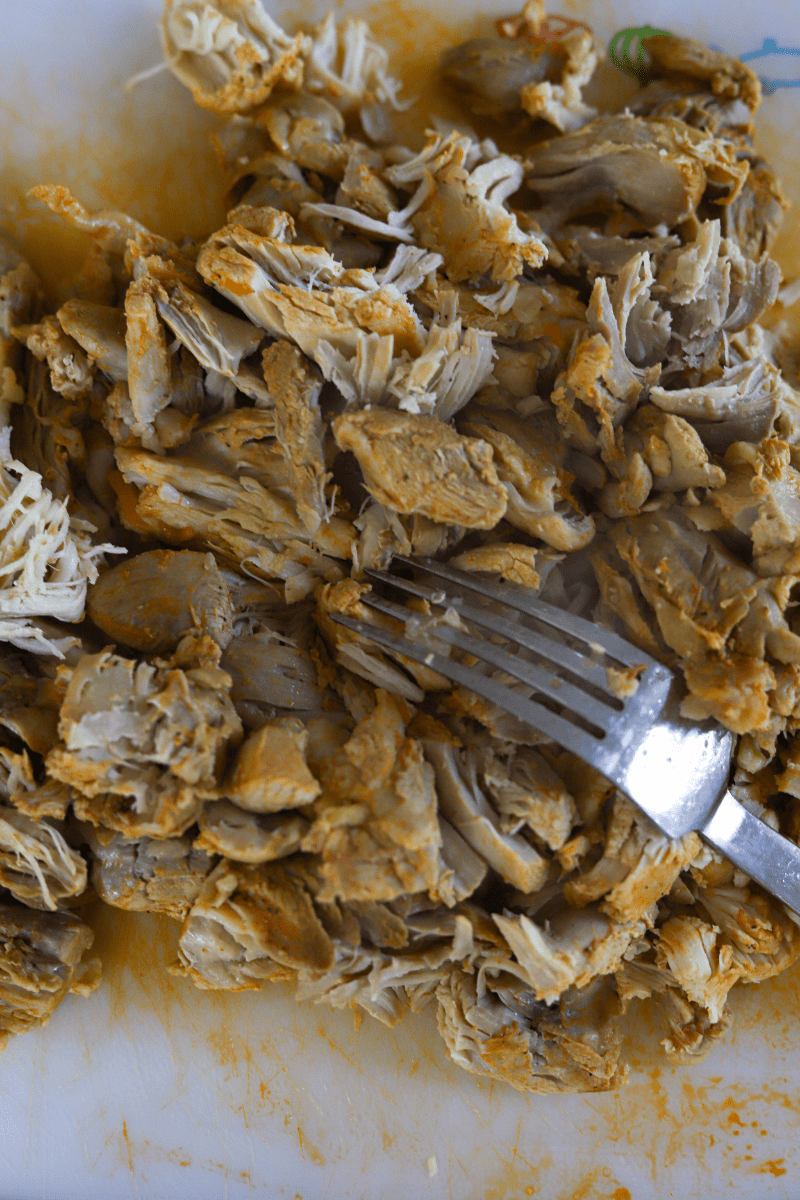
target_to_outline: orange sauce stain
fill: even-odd
[[[320,1166],[325,1165],[325,1158],[317,1147],[308,1142],[300,1126],[298,1124],[297,1132],[300,1148],[304,1158],[305,1158],[306,1151],[311,1160],[315,1165]]]
[[[113,1022],[125,1021],[126,1014],[132,1006],[144,1008],[155,1013],[168,1034],[171,1026],[171,1014],[180,998],[183,986],[166,969],[176,956],[179,924],[170,918],[153,914],[132,913],[97,902],[88,910],[87,917],[95,933],[94,951],[103,961],[104,984],[110,995],[110,1015]]]
[[[131,1175],[135,1175],[133,1161],[132,1149],[128,1133],[126,1121],[123,1119],[122,1129],[122,1133],[127,1153],[128,1164]]]
[[[778,1159],[765,1161],[758,1169],[759,1173],[766,1174],[770,1174],[775,1177],[779,1177],[787,1174],[787,1169],[781,1165],[784,1161],[783,1157]]]
[[[558,1200],[593,1200],[602,1196],[609,1200],[631,1200],[631,1194],[627,1188],[619,1184],[612,1193],[598,1190],[610,1181],[617,1184],[609,1167],[603,1168],[595,1168],[584,1175],[577,1185],[570,1185],[572,1190],[565,1192]]]
[[[521,1195],[532,1196],[537,1194],[538,1179],[540,1175],[549,1178],[554,1164],[550,1153],[537,1153],[535,1165],[516,1152],[516,1147],[507,1143],[502,1147],[495,1145],[492,1148],[499,1161],[499,1169],[493,1174],[483,1170],[474,1193],[469,1193],[469,1200],[517,1200]],[[472,1174],[473,1166],[467,1166],[468,1171]],[[537,1184],[531,1181],[536,1178]]]

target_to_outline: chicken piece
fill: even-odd
[[[683,375],[687,365],[715,374],[725,332],[736,333],[760,318],[774,304],[781,276],[776,264],[764,256],[754,262],[745,257],[734,240],[721,237],[721,222],[716,220],[700,223],[693,241],[669,251],[659,264],[657,279],[654,284],[649,270],[646,279],[634,285],[638,294],[627,324],[626,347],[637,361],[653,363],[670,351],[662,373]],[[643,285],[647,288],[647,298],[643,294]]]
[[[397,212],[397,194],[380,175],[385,164],[381,154],[360,143],[355,143],[350,146],[347,163],[342,181],[336,194],[336,205],[355,208],[374,220],[385,222],[391,212]]]
[[[600,910],[616,921],[637,921],[644,918],[657,899],[669,891],[681,872],[696,858],[700,848],[699,838],[695,833],[675,840],[664,837],[649,820],[619,793],[614,799],[605,835],[602,858],[564,884],[564,897],[576,909],[601,900]]]
[[[472,849],[469,843],[440,812],[438,818],[441,840],[439,877],[435,886],[429,890],[432,899],[438,899],[449,907],[459,904],[470,897],[482,884],[488,873],[488,863]]]
[[[291,870],[291,861],[248,866],[223,860],[202,886],[201,893],[184,920],[179,942],[179,968],[201,989],[252,990],[262,988],[271,980],[320,975],[334,964],[334,947],[317,916],[301,876]]]
[[[589,82],[597,64],[598,56],[594,38],[588,30],[576,27],[578,23],[569,22],[561,37],[542,35],[540,30],[546,19],[543,4],[528,4],[520,18],[498,24],[503,37],[473,39],[446,52],[441,59],[443,77],[457,89],[462,98],[466,92],[468,105],[476,114],[500,117],[524,109],[531,117],[545,119],[562,131],[577,129],[597,112],[581,102],[581,89]]]
[[[343,748],[320,766],[321,796],[314,803],[312,825],[302,844],[305,850],[321,855],[320,873],[323,883],[319,893],[319,900],[390,900],[403,894],[435,887],[439,876],[439,847],[442,839],[436,817],[437,802],[432,769],[424,760],[419,742],[404,733],[413,712],[406,702],[378,688],[376,709],[359,723]]]
[[[160,452],[186,441],[194,423],[191,418],[212,403],[215,408],[231,409],[238,389],[266,407],[271,401],[260,373],[243,359],[256,351],[263,337],[261,330],[233,315],[220,311],[184,283],[173,265],[154,255],[136,260],[136,280],[126,292],[128,382],[134,420],[130,430],[147,448]],[[174,354],[178,347],[173,343],[167,353],[166,333],[162,321],[174,331],[178,342],[191,356]]]
[[[733,443],[741,441],[758,442],[781,424],[781,409],[787,401],[794,403],[792,392],[772,363],[759,356],[723,369],[717,378],[701,386],[671,389],[651,387],[650,401],[663,411],[682,417],[692,424],[706,447],[714,453],[723,455]]]
[[[7,649],[0,658],[0,765],[0,791],[7,794],[15,790],[14,785],[25,786],[35,783],[26,747],[38,754],[45,754],[56,736],[58,701],[53,698],[48,683],[31,669],[31,660],[25,660],[21,655]],[[19,753],[7,748],[2,730],[7,730],[24,744]]]
[[[214,4],[199,0],[166,0],[163,17],[159,25],[164,56],[172,72],[191,92],[197,104],[221,113],[245,112],[266,100],[277,84],[296,89],[302,83],[304,35],[289,37],[266,12],[259,0],[214,0]]]
[[[543,886],[548,874],[548,861],[527,841],[516,833],[504,832],[499,816],[488,801],[478,782],[474,759],[461,753],[457,742],[440,723],[429,718],[424,726],[417,725],[426,758],[433,765],[441,811],[461,836],[502,878],[525,894],[533,893]]]
[[[296,95],[283,97],[260,109],[256,117],[257,124],[266,129],[280,154],[294,162],[302,169],[319,172],[337,180],[342,179],[350,152],[350,144],[345,139],[345,122],[338,109],[322,97],[304,91]]]
[[[656,232],[661,225],[670,229],[695,212],[708,184],[726,190],[724,201],[733,203],[748,175],[748,165],[739,163],[732,146],[674,119],[643,118],[619,114],[597,117],[582,128],[536,146],[526,162],[526,181],[544,204],[536,216],[543,228],[549,231],[580,215],[629,209],[648,231]]]
[[[182,638],[189,634],[211,636],[223,649],[230,642],[232,635],[232,610],[228,588],[211,555],[185,551],[156,550],[143,553],[104,573],[92,587],[87,600],[87,611],[91,619],[112,639],[149,654],[164,654],[174,649]]]
[[[701,720],[713,715],[738,734],[767,729],[771,721],[769,697],[777,679],[765,656],[770,655],[780,663],[793,663],[800,659],[800,640],[789,628],[784,613],[789,593],[781,578],[761,579],[735,559],[713,535],[695,530],[685,518],[659,512],[618,521],[610,531],[614,546],[655,617],[654,625],[668,647],[681,656],[681,663],[691,695],[682,703],[685,715]],[[608,556],[612,569],[616,569],[613,553]],[[635,628],[636,612],[630,615]]]
[[[220,666],[233,680],[230,697],[243,724],[248,729],[257,728],[287,709],[303,716],[320,711],[320,699],[315,666],[307,652],[294,646],[280,644],[270,632],[234,637],[220,659]]]
[[[455,283],[487,276],[496,283],[512,282],[522,274],[524,267],[541,267],[547,256],[546,246],[536,234],[521,229],[513,212],[505,206],[505,201],[520,188],[524,176],[520,164],[505,154],[471,165],[474,147],[470,138],[453,132],[447,139],[436,134],[419,155],[405,163],[388,168],[384,175],[395,185],[418,183],[420,189],[412,204],[411,224],[421,245],[444,256],[444,273]]]
[[[319,407],[320,382],[301,353],[288,342],[279,341],[264,351],[263,362],[265,379],[275,406],[275,433],[289,471],[290,485],[295,496],[299,515],[309,533],[313,533],[328,516],[329,508],[324,489],[332,476],[325,470],[324,427]]]
[[[749,173],[737,198],[723,210],[722,221],[724,235],[736,242],[745,256],[752,261],[757,261],[772,250],[779,233],[788,202],[782,192],[779,182],[766,162],[755,153],[745,150],[743,156],[749,167]]]
[[[722,1019],[729,990],[740,979],[740,972],[734,964],[731,946],[716,946],[718,931],[697,916],[671,917],[658,929],[658,955],[667,964],[673,976],[682,987],[690,1001],[700,1005],[708,1012],[709,1019],[713,1025]]]
[[[91,947],[94,935],[90,928],[71,914],[35,912],[20,905],[1,905],[0,910],[0,1046],[4,1046],[9,1035],[44,1025],[67,994],[72,991],[86,996],[100,984],[101,965],[98,959],[81,962],[82,956]]]
[[[480,774],[487,791],[501,819],[500,826],[504,833],[517,833],[524,824],[552,850],[561,849],[567,841],[573,828],[579,820],[575,802],[559,776],[540,754],[533,748],[519,748],[510,764],[504,764],[490,747],[480,756]]]
[[[743,981],[756,982],[778,973],[795,960],[800,950],[797,928],[788,912],[774,897],[761,894],[748,886],[738,887],[728,883],[698,889],[697,896],[698,907],[705,911],[713,924],[732,946],[734,960],[741,968]]]
[[[775,576],[797,574],[800,570],[800,474],[791,464],[791,454],[788,446],[778,439],[767,438],[758,447],[749,442],[736,442],[729,447],[725,457],[727,481],[715,489],[708,498],[724,519],[725,527],[732,527],[747,535],[752,541],[754,566],[760,576]]]
[[[697,908],[711,918],[711,923],[695,915],[672,917],[657,929],[656,962],[667,966],[691,1002],[705,1009],[712,1024],[722,1021],[725,1015],[725,1002],[729,991],[738,981],[755,982],[778,973],[795,961],[800,951],[796,927],[775,903],[764,897],[751,894],[749,889],[725,885],[699,890]]]
[[[125,483],[133,483],[141,490],[123,494],[123,521],[138,532],[146,532],[176,543],[196,543],[236,566],[246,564],[247,570],[263,578],[284,580],[286,603],[301,599],[310,592],[318,578],[333,580],[341,578],[341,570],[332,559],[348,557],[354,530],[349,522],[335,516],[310,536],[298,518],[293,502],[268,489],[244,471],[238,479],[179,456],[169,458],[117,447],[117,461]]]
[[[666,1034],[662,1042],[668,1057],[674,1063],[697,1063],[706,1058],[715,1041],[727,1032],[731,1024],[731,1015],[727,1008],[718,1007],[715,994],[722,1000],[731,980],[725,953],[707,956],[700,943],[708,939],[705,930],[695,941],[694,916],[677,918],[677,924],[668,931],[666,944],[671,946],[674,962],[690,991],[712,1003],[711,1012],[703,1003],[690,1000],[682,984],[677,983],[671,970],[664,945],[658,948],[658,962],[654,961],[653,948],[650,938],[643,938],[637,951],[615,971],[615,985],[625,1008],[633,998],[645,999],[658,995]],[[722,970],[713,978],[720,965]]]
[[[605,234],[588,225],[565,225],[555,235],[558,248],[567,261],[570,272],[587,273],[589,283],[593,284],[599,275],[616,277],[636,254],[647,253],[656,272],[665,254],[680,245],[680,239],[675,235],[647,237],[643,236],[629,237],[616,234]]]
[[[609,296],[605,278],[601,277],[595,283],[587,313],[587,325],[583,335],[576,339],[568,357],[566,369],[558,378],[551,398],[560,424],[569,443],[586,455],[593,456],[599,450],[603,460],[617,477],[624,474],[627,466],[617,430],[635,409],[644,386],[658,376],[658,367],[649,372],[634,366],[625,353],[625,326],[620,324],[626,310],[621,305],[626,281],[622,275],[615,286],[614,304]]]
[[[498,476],[507,494],[506,518],[513,526],[542,539],[557,550],[575,550],[583,548],[592,540],[595,530],[594,520],[582,511],[570,492],[571,476],[563,467],[563,444],[556,429],[548,429],[544,422],[534,429],[531,420],[525,421],[508,413],[474,406],[461,426],[465,433],[489,443],[492,447]]]
[[[668,39],[659,36],[644,38],[642,44],[650,58],[649,75],[654,81],[636,97],[630,107],[633,112],[652,115],[677,117],[696,127],[715,133],[719,130],[735,129],[737,133],[748,134],[752,132],[752,119],[761,102],[761,84],[752,69],[739,60],[691,39],[674,36]]]
[[[419,353],[412,357],[407,353],[395,354],[393,338],[375,333],[358,332],[354,357],[339,352],[329,343],[321,342],[314,354],[325,378],[333,382],[351,406],[366,407],[380,405],[415,414],[434,415],[443,421],[449,421],[492,376],[493,345],[491,335],[468,327],[464,330],[460,317],[444,314],[440,320],[432,323],[429,331],[419,339]]]
[[[554,44],[563,57],[556,83],[550,79],[529,82],[521,89],[521,103],[524,110],[534,119],[543,119],[563,132],[574,131],[596,116],[597,110],[582,101],[582,90],[592,79],[599,57],[597,41],[588,30],[575,28],[571,30]]]
[[[508,944],[518,964],[516,971],[525,984],[532,990],[536,999],[552,1005],[567,989],[584,987],[596,976],[610,974],[617,968],[629,946],[642,936],[647,926],[644,920],[629,922],[613,922],[595,907],[591,906],[580,910],[563,909],[549,916],[546,927],[539,925],[523,913],[503,915],[493,913],[492,918]]]
[[[651,406],[642,406],[628,424],[622,439],[628,462],[623,476],[611,479],[600,489],[597,499],[599,507],[609,517],[618,519],[639,514],[653,491],[674,493],[688,488],[716,486],[724,482],[725,474],[720,467],[710,464],[700,437],[688,423],[677,417],[664,415]]]
[[[0,805],[0,886],[5,887],[15,898],[31,908],[55,911],[64,900],[77,896],[85,890],[87,882],[86,864],[81,855],[69,847],[60,832],[46,821],[36,821],[16,809]]]
[[[226,172],[229,200],[238,202],[229,215],[230,221],[240,223],[243,210],[258,211],[267,208],[285,213],[297,221],[302,205],[323,199],[320,192],[311,187],[300,168],[291,160],[272,151],[270,135],[251,117],[235,116],[211,136]],[[324,237],[315,236],[323,233],[320,222],[308,227],[309,240],[321,242],[328,250],[333,249]]]
[[[92,214],[78,201],[67,187],[60,185],[39,185],[31,189],[30,195],[41,201],[71,227],[89,235],[99,248],[114,259],[116,273],[126,286],[131,277],[130,264],[124,266],[123,261],[132,244],[139,252],[162,255],[173,261],[189,274],[193,273],[193,264],[174,243],[163,237],[152,233],[137,220],[120,211],[102,211]]]
[[[198,266],[210,284],[239,307],[258,325],[277,338],[293,340],[310,359],[316,361],[326,377],[355,389],[362,402],[381,397],[388,390],[393,368],[407,361],[402,352],[418,358],[430,341],[416,312],[394,282],[376,288],[377,277],[362,271],[349,273],[360,277],[350,285],[341,275],[341,267],[319,248],[278,246],[290,254],[287,264],[269,260],[276,246],[249,247],[237,230],[232,235],[222,232],[233,245],[220,247],[212,240],[201,253]],[[315,275],[316,266],[324,267],[326,257],[337,270],[343,284],[324,288],[325,274]],[[300,254],[309,259],[307,272],[314,280],[313,288],[298,280]],[[454,352],[459,348],[461,329],[457,327],[455,345],[438,346],[443,334],[427,349]],[[473,337],[466,348],[471,351],[483,344]],[[291,281],[284,283],[279,276],[288,274]],[[377,371],[374,385],[368,376]],[[406,367],[405,374],[413,369],[413,363]]]
[[[331,11],[309,35],[309,44],[305,57],[305,86],[308,91],[322,95],[344,113],[358,107],[363,125],[370,110],[378,106],[389,106],[396,110],[406,109],[410,103],[397,98],[402,84],[388,72],[389,56],[384,46],[377,41],[368,24],[362,19],[348,15],[338,25],[335,11]]]
[[[64,820],[75,797],[73,790],[61,782],[46,778],[41,784],[35,779],[27,753],[16,755],[0,745],[0,796],[6,796],[15,809],[38,822],[44,819]],[[57,713],[47,713],[56,717],[56,721],[46,739],[40,746],[39,752],[46,754],[57,742]]]
[[[484,441],[460,436],[455,430],[434,418],[379,410],[342,414],[332,424],[339,449],[353,451],[364,474],[366,487],[379,503],[405,514],[419,513],[441,524],[456,524],[469,528],[490,529],[503,517],[507,504],[506,494],[493,465],[491,447]]]
[[[499,117],[519,112],[521,105],[521,92],[524,87],[544,81],[559,66],[559,59],[543,41],[537,42],[527,38],[510,39],[494,37],[472,39],[444,52],[440,60],[442,77],[458,91],[459,96],[475,114]]]
[[[125,300],[126,338],[126,350],[128,369],[128,388],[134,420],[130,430],[148,448],[157,450],[161,448],[154,426],[155,417],[170,403],[171,389],[171,374],[165,332],[159,316],[151,284],[146,280],[133,282],[127,290]]]
[[[243,365],[243,361],[255,353],[263,339],[262,330],[247,322],[216,307],[185,284],[163,260],[153,256],[141,261],[141,280],[146,280],[161,318],[204,370],[228,379],[240,390],[265,406],[268,402],[268,395],[258,374]]]
[[[299,851],[301,842],[309,827],[309,822],[298,814],[284,813],[269,814],[246,812],[236,804],[223,800],[205,804],[198,820],[200,834],[193,843],[195,849],[221,855],[237,862],[256,864],[284,858]]]
[[[63,331],[77,342],[96,365],[116,382],[127,381],[128,366],[127,362],[125,313],[120,309],[76,299],[65,302],[56,314]]]
[[[452,963],[473,961],[483,941],[485,922],[478,920],[473,912],[451,912],[424,897],[403,898],[390,906],[376,902],[352,901],[344,905],[316,902],[335,942],[336,960],[332,969],[320,978],[301,981],[297,993],[298,999],[312,999],[317,1003],[326,1002],[337,1008],[359,1006],[389,1027],[394,1027],[409,1006],[416,1012],[433,998],[437,985]]]
[[[541,35],[541,28],[546,19],[543,5],[527,5],[521,18],[501,24],[501,37],[473,39],[446,52],[441,59],[442,75],[459,93],[473,112],[498,118],[524,110],[532,117],[545,119],[562,131],[577,128],[596,112],[581,102],[581,88],[589,81],[598,62],[593,36],[585,29],[568,28],[559,39]]]
[[[191,838],[183,837],[126,839],[120,834],[87,824],[83,826],[83,834],[92,850],[93,861],[91,881],[100,898],[109,905],[127,910],[164,913],[177,920],[182,920],[197,897],[202,883],[212,870],[213,860],[200,848],[193,848]]]
[[[421,284],[415,295],[441,317],[451,310],[455,296],[458,314],[468,327],[497,335],[494,346],[497,357],[494,368],[495,377],[500,383],[506,354],[518,357],[519,349],[506,343],[528,343],[528,352],[536,353],[537,379],[530,393],[545,394],[551,389],[546,385],[565,367],[567,355],[576,333],[584,329],[587,305],[581,301],[575,288],[546,277],[533,280],[526,278],[514,281],[504,300],[495,304],[488,294],[462,284],[453,285],[437,273]]]
[[[466,1070],[508,1084],[520,1091],[547,1093],[605,1091],[616,1087],[625,1080],[624,1071],[618,1068],[619,1046],[612,1024],[603,1011],[613,1006],[602,1003],[606,998],[603,980],[594,988],[567,991],[557,1011],[535,1000],[528,990],[519,995],[513,986],[497,987],[498,995],[482,986],[480,977],[455,967],[445,974],[436,990],[438,1028],[452,1059]],[[583,1020],[588,1022],[600,1035],[585,1037]],[[599,999],[598,1012],[591,1012],[591,1002]]]
[[[94,376],[94,366],[78,342],[64,331],[57,317],[45,316],[37,325],[17,325],[14,330],[15,335],[38,360],[46,362],[50,372],[50,379],[53,390],[71,401],[83,399],[92,391]]]
[[[369,498],[354,523],[360,534],[357,542],[353,544],[352,553],[354,572],[358,577],[365,568],[387,569],[395,554],[419,554],[432,557],[447,550],[455,543],[460,542],[464,532],[459,526],[447,526],[438,524],[417,513],[404,519],[395,511],[384,506]]]
[[[538,592],[542,580],[539,572],[543,561],[552,567],[555,556],[549,560],[541,549],[520,544],[510,543],[494,543],[488,545],[461,552],[449,560],[451,565],[461,570],[498,575],[503,579]]]
[[[72,497],[73,475],[79,476],[86,463],[85,443],[77,425],[86,421],[87,398],[68,403],[53,390],[47,364],[28,354],[24,362],[24,372],[4,374],[2,407],[5,412],[14,405],[10,447],[13,457],[24,462],[27,467],[41,475],[44,484],[56,500],[66,500]]]
[[[779,593],[773,591],[771,581],[761,580],[726,551],[713,535],[703,534],[672,515],[655,513],[621,522],[612,529],[612,540],[655,612],[659,627],[668,645],[684,656],[701,653],[705,649],[722,651],[730,638],[734,648],[746,653],[752,650],[771,653],[780,661],[793,662],[798,648],[778,609],[774,612],[770,597],[777,601]]]
[[[718,489],[725,484],[726,476],[722,468],[711,463],[699,435],[686,420],[671,414],[667,414],[651,405],[642,405],[626,425],[624,438],[626,453],[639,452],[651,472],[653,489],[657,492],[680,492],[690,488],[709,488]]]
[[[271,813],[308,804],[320,794],[320,785],[308,769],[305,757],[307,738],[303,723],[296,718],[288,717],[279,719],[264,725],[246,739],[239,749],[222,786],[223,794],[240,808],[256,813]]]
[[[225,751],[239,742],[242,727],[227,694],[231,679],[221,671],[203,667],[189,670],[161,668],[120,658],[107,650],[100,654],[83,656],[72,673],[61,709],[59,731],[63,742],[47,755],[48,774],[77,788],[84,800],[76,806],[76,815],[132,838],[180,836],[196,819],[204,796],[214,795],[221,774]]]
[[[38,653],[62,655],[56,645],[37,628],[34,619],[46,616],[77,624],[82,619],[88,583],[97,580],[98,568],[106,553],[124,553],[112,545],[94,545],[87,530],[78,522],[70,520],[66,503],[54,500],[39,474],[12,458],[10,448],[10,427],[0,430],[0,640]]]

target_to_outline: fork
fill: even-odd
[[[514,583],[497,583],[428,558],[394,555],[394,561],[414,569],[414,580],[376,569],[366,569],[367,577],[443,610],[451,607],[463,621],[486,631],[491,641],[446,623],[435,623],[419,641],[413,640],[413,620],[429,626],[431,620],[371,591],[360,599],[368,608],[411,624],[411,638],[341,614],[330,614],[337,623],[417,662],[481,696],[594,767],[643,810],[665,835],[675,839],[695,830],[730,861],[794,911],[800,914],[800,849],[743,807],[728,790],[734,736],[715,720],[690,721],[679,714],[684,689],[675,673],[615,633],[541,600]],[[528,695],[446,654],[448,644],[527,686]],[[631,695],[624,696],[615,679],[639,679]]]

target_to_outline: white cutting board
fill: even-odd
[[[356,1031],[352,1013],[296,1004],[288,987],[277,985],[263,994],[202,993],[163,970],[174,955],[177,926],[170,921],[100,910],[89,914],[106,968],[105,982],[90,999],[68,998],[46,1029],[13,1039],[0,1059],[0,1200],[178,1200],[233,1200],[256,1196],[309,1200],[405,1200],[429,1197],[457,1200],[639,1200],[785,1197],[800,1200],[797,1145],[800,1128],[800,968],[767,985],[734,991],[735,1030],[697,1067],[673,1069],[654,1050],[646,1020],[633,1038],[631,1083],[618,1093],[597,1096],[527,1097],[468,1075],[448,1061],[429,1012],[409,1017],[393,1032],[366,1018]],[[0,144],[4,190],[0,221],[15,223],[35,264],[46,275],[53,299],[81,253],[80,238],[59,236],[50,220],[25,215],[23,193],[35,182],[66,182],[91,206],[120,205],[164,234],[199,233],[223,213],[211,152],[201,140],[216,120],[196,110],[175,81],[163,74],[125,94],[121,87],[132,74],[160,61],[154,0],[0,0]],[[800,0],[702,4],[699,11],[665,0],[588,5],[579,0],[553,0],[553,10],[590,21],[606,44],[617,29],[646,24],[704,38],[731,52],[752,53],[770,37],[782,48],[800,47]],[[472,34],[477,4],[440,0],[426,12],[393,2],[377,24],[397,38],[419,86],[419,60],[443,45],[444,27],[460,18],[461,38]],[[760,140],[795,200],[800,199],[800,88],[784,87],[764,98]],[[771,55],[752,64],[774,80],[800,79],[800,54]],[[794,229],[781,240],[787,272],[800,274],[800,226],[795,209]],[[311,19],[323,9],[296,5],[293,12]],[[508,10],[493,0],[493,14]]]

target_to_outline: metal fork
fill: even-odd
[[[668,837],[678,838],[694,830],[747,875],[800,914],[800,849],[745,809],[728,790],[734,736],[715,721],[693,722],[680,716],[679,705],[685,690],[672,671],[621,637],[589,621],[544,602],[515,584],[497,583],[428,558],[397,556],[393,560],[415,570],[415,580],[378,570],[365,571],[370,578],[443,609],[453,608],[462,620],[487,631],[492,641],[439,622],[417,641],[343,615],[331,614],[336,622],[470,689],[596,768],[637,804]],[[528,686],[529,696],[435,649],[436,643],[447,643]],[[361,597],[367,607],[407,622],[420,615],[373,592]],[[613,671],[639,676],[637,689],[626,699],[614,681]],[[433,586],[420,577],[433,577]]]

